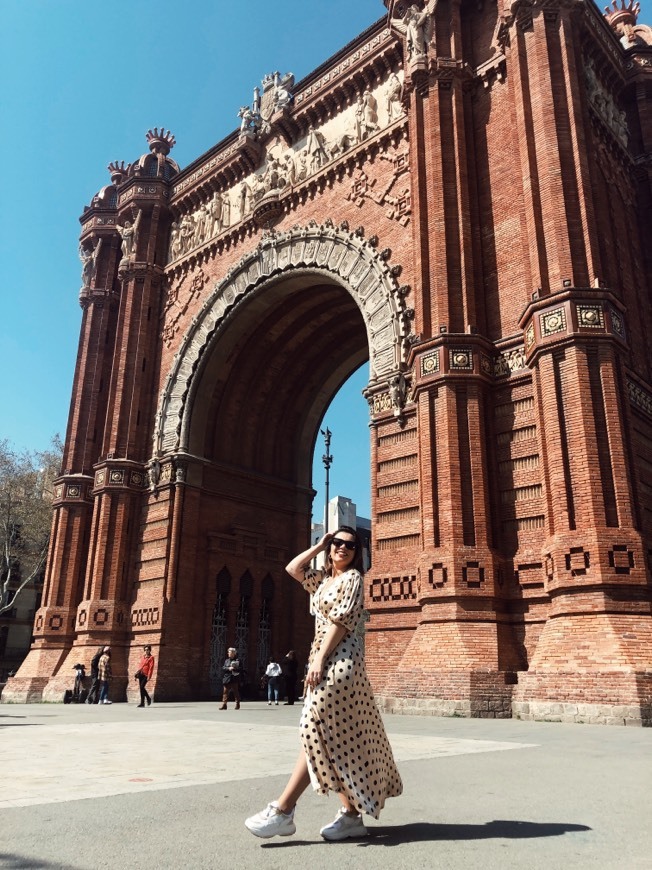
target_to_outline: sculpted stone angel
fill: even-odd
[[[420,9],[415,3],[411,5],[401,21],[392,21],[392,26],[405,37],[408,59],[412,61],[425,57],[433,33],[433,15],[437,0],[429,0],[424,9]]]
[[[95,275],[97,267],[97,261],[102,244],[102,240],[100,237],[94,249],[86,250],[81,244],[79,247],[79,255],[82,262],[82,289],[88,289]]]

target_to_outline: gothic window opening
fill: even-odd
[[[247,673],[249,637],[250,631],[250,603],[253,585],[253,578],[249,570],[246,570],[240,580],[240,602],[236,616],[235,637],[235,646],[241,666],[241,670],[245,673],[244,682],[248,681]]]
[[[210,693],[211,697],[221,697],[222,691],[222,667],[227,653],[227,601],[232,579],[228,570],[225,566],[219,573],[216,580],[217,596],[212,616],[210,649],[209,682]]]
[[[258,631],[256,676],[258,678],[265,674],[266,667],[272,653],[271,604],[274,592],[274,584],[271,575],[268,573],[263,580],[261,587],[261,606],[259,618]]]

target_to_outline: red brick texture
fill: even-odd
[[[652,724],[652,336],[649,151],[652,140],[652,67],[642,61],[646,49],[626,51],[592,3],[515,3],[504,14],[492,6],[440,0],[428,57],[408,58],[401,37],[381,21],[297,86],[293,105],[273,115],[269,133],[229,137],[180,173],[162,144],[114,177],[110,195],[97,196],[82,217],[82,244],[102,247],[93,281],[81,293],[83,315],[62,478],[57,482],[52,540],[43,606],[36,615],[34,647],[3,700],[59,699],[71,681],[72,665],[106,642],[114,647],[113,699],[135,698],[133,675],[143,643],[152,644],[157,661],[153,687],[157,700],[217,697],[225,646],[237,645],[253,692],[266,656],[295,648],[305,663],[312,632],[305,593],[283,572],[286,561],[309,542],[312,452],[324,410],[347,376],[369,358],[372,566],[366,577],[368,665],[380,704],[396,712]],[[403,114],[379,108],[379,130],[341,149],[230,223],[228,228],[169,261],[170,229],[271,163],[271,151],[296,146],[312,127],[324,130],[369,87],[380,95],[391,71],[403,75]],[[115,227],[140,214],[136,251],[125,257]]]

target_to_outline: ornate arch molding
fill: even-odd
[[[337,228],[330,220],[320,225],[315,222],[280,233],[272,231],[265,233],[257,247],[243,257],[214,288],[205,303],[192,322],[173,361],[173,366],[160,399],[156,418],[153,449],[155,457],[187,449],[188,425],[191,404],[188,400],[200,379],[203,356],[231,315],[252,291],[263,290],[266,283],[296,269],[320,272],[333,278],[348,291],[356,303],[364,319],[369,343],[371,384],[383,383],[404,370],[413,311],[406,308],[404,299],[410,289],[397,283],[402,267],[389,265],[391,250],[376,251],[378,238],[364,239],[363,227],[351,232],[346,221]]]

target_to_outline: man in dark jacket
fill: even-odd
[[[99,697],[99,661],[105,648],[101,645],[91,660],[91,669],[90,673],[91,679],[91,685],[88,696],[86,700],[86,704],[98,703]]]
[[[292,705],[295,703],[297,678],[298,674],[298,663],[295,651],[291,649],[285,657],[282,664],[283,673],[285,678],[285,687],[287,698],[286,705]]]

